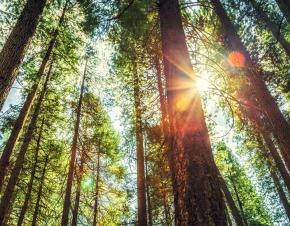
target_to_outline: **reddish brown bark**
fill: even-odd
[[[1,110],[13,83],[15,80],[20,67],[24,57],[30,44],[31,40],[35,33],[38,22],[43,10],[47,0],[28,0],[17,22],[9,36],[0,54],[0,110]]]
[[[71,194],[73,179],[75,164],[77,148],[78,144],[78,140],[80,123],[81,115],[81,111],[83,99],[85,84],[85,80],[87,71],[87,67],[88,59],[86,61],[81,87],[81,90],[79,99],[76,111],[76,118],[74,132],[72,144],[71,148],[71,152],[69,166],[68,176],[66,185],[66,189],[64,202],[63,209],[61,225],[63,226],[67,226],[68,225],[69,215],[69,211],[71,204]]]
[[[175,211],[175,225],[227,225],[225,213],[225,206],[219,183],[216,169],[212,154],[210,142],[199,95],[193,84],[195,79],[186,43],[182,22],[179,4],[177,0],[159,0],[159,10],[162,46],[162,50],[164,61],[164,72],[166,79],[166,85],[170,126],[169,145],[174,158],[175,169],[173,173],[173,187]]]

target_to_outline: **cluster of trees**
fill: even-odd
[[[160,225],[273,225],[290,223],[290,126],[289,122],[290,62],[290,0],[209,0],[189,1],[167,0],[130,0],[126,1],[112,0],[2,0],[0,4],[1,37],[0,68],[1,149],[0,168],[0,225]]]

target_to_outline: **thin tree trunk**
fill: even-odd
[[[290,4],[289,0],[276,0],[277,3],[281,11],[286,19],[289,25],[290,23]]]
[[[172,172],[173,180],[172,182],[173,186],[175,213],[175,223],[177,226],[182,225],[219,225],[217,226],[227,225],[225,213],[225,205],[219,185],[216,168],[213,158],[210,142],[200,98],[196,88],[192,85],[195,79],[186,43],[178,0],[159,0],[159,9],[162,47],[162,51],[164,59],[164,71],[166,78],[168,106],[170,125],[170,147],[174,157],[175,172]],[[171,158],[168,162],[172,162]]]
[[[31,40],[35,33],[40,16],[42,13],[44,8],[47,1],[45,0],[28,0],[17,22],[9,36],[0,54],[0,111],[15,80],[20,67],[22,63],[24,57],[30,45]]]
[[[289,57],[290,57],[290,44],[282,35],[280,26],[272,21],[259,5],[256,0],[249,0],[253,7],[255,9],[258,16],[265,24],[267,28],[272,34],[274,38],[278,41]],[[287,4],[290,5],[290,3]]]
[[[144,159],[144,155],[143,138],[142,117],[141,108],[140,85],[139,76],[137,70],[137,66],[135,62],[133,62],[134,66],[133,72],[134,74],[134,79],[133,83],[134,87],[134,96],[135,118],[135,125],[136,143],[137,147],[136,151],[137,159],[137,194],[138,206],[137,210],[138,214],[138,221],[137,225],[140,226],[147,226],[147,219],[146,196],[145,178]]]
[[[99,193],[99,188],[100,172],[100,150],[98,150],[97,168],[96,184],[95,189],[95,198],[94,209],[93,226],[97,226],[98,216],[98,209]]]
[[[153,226],[152,217],[151,201],[150,192],[149,178],[148,171],[148,153],[146,150],[145,165],[145,172],[146,176],[145,174],[146,184],[146,193],[148,209],[148,222],[149,226]]]
[[[238,226],[244,226],[243,220],[237,207],[229,190],[224,179],[220,173],[219,177],[221,186],[228,205],[231,211],[233,218],[234,216],[235,221]]]
[[[233,226],[232,221],[228,212],[228,208],[226,208],[226,214],[227,218],[228,226],[232,226],[232,224]],[[238,224],[237,226],[239,226]]]
[[[23,222],[28,206],[31,195],[34,180],[37,166],[38,164],[38,155],[40,148],[40,146],[42,135],[44,123],[44,119],[43,118],[41,125],[39,135],[37,140],[35,152],[34,157],[34,163],[32,169],[31,176],[30,174],[30,179],[28,184],[26,193],[25,197],[24,202],[21,209],[20,216],[19,215],[17,226],[21,226]]]
[[[47,166],[49,158],[49,155],[46,155],[44,163],[44,165],[40,181],[40,183],[37,194],[37,198],[35,207],[33,215],[32,226],[36,226],[37,220],[38,215],[40,210],[40,204],[42,193],[45,177]]]
[[[3,220],[8,209],[9,204],[11,203],[11,199],[14,191],[15,186],[18,180],[19,175],[21,171],[25,160],[25,156],[32,138],[33,137],[33,133],[36,126],[37,120],[40,113],[41,107],[47,88],[48,82],[50,78],[50,74],[47,74],[46,79],[41,92],[33,114],[32,114],[30,123],[26,132],[22,145],[21,145],[19,153],[18,153],[16,161],[11,173],[7,186],[1,199],[0,208],[0,226],[3,222]]]
[[[39,84],[46,68],[48,62],[52,54],[57,38],[59,32],[59,28],[63,23],[67,7],[68,1],[67,1],[60,18],[58,26],[54,32],[51,40],[48,46],[48,48],[36,76],[37,80],[35,84],[32,87],[30,92],[27,96],[24,104],[16,121],[12,131],[10,135],[4,150],[3,151],[0,161],[0,191],[1,191],[4,179],[7,169],[11,155],[18,141],[21,134],[31,108],[35,99]],[[48,74],[51,74],[52,64],[51,63]]]
[[[87,70],[88,59],[86,59],[86,62],[81,86],[81,90],[79,99],[78,104],[76,111],[76,119],[75,123],[74,134],[71,149],[71,154],[70,158],[68,176],[66,185],[66,189],[62,216],[61,226],[67,226],[68,224],[69,215],[69,211],[71,204],[71,194],[73,179],[75,164],[76,156],[78,141],[80,123],[81,115],[81,111],[85,85],[85,81]]]
[[[81,158],[79,168],[79,175],[77,177],[77,188],[75,201],[75,205],[73,211],[73,217],[71,226],[77,226],[77,221],[79,206],[81,191],[81,183],[83,175],[83,171],[85,159],[85,155],[84,151],[86,151],[83,149],[81,154]]]
[[[273,97],[271,95],[263,79],[262,73],[257,66],[251,59],[249,53],[243,44],[228,16],[220,1],[218,0],[211,0],[215,12],[220,20],[224,36],[224,43],[229,51],[238,51],[244,55],[245,61],[244,69],[245,74],[251,85],[260,108],[266,116],[272,128],[272,132],[278,143],[281,148],[281,153],[286,164],[290,165],[290,127],[286,119],[285,119]]]

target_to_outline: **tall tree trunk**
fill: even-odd
[[[133,71],[134,75],[134,79],[133,83],[134,89],[134,96],[135,118],[135,126],[136,142],[137,148],[136,146],[137,164],[137,194],[138,206],[137,210],[138,214],[138,221],[137,225],[140,226],[147,226],[147,219],[146,196],[145,179],[144,158],[143,135],[142,120],[141,105],[140,88],[140,84],[139,77],[137,69],[137,66],[135,62],[133,62],[134,67]]]
[[[83,175],[83,171],[85,159],[85,152],[84,154],[85,149],[83,149],[81,155],[80,163],[79,168],[79,175],[75,177],[77,177],[77,188],[75,201],[75,205],[73,211],[73,217],[71,226],[77,226],[77,221],[79,206],[81,191],[81,183]]]
[[[286,119],[285,119],[273,97],[271,95],[263,79],[262,73],[255,63],[251,59],[249,53],[243,44],[227,14],[220,1],[218,0],[211,0],[215,12],[219,18],[221,23],[222,28],[224,37],[224,43],[229,51],[236,51],[240,52],[243,56],[245,60],[244,68],[240,68],[245,71],[244,72],[251,85],[260,108],[266,116],[272,128],[272,132],[277,141],[281,147],[281,153],[283,157],[286,164],[290,165],[290,127]]]
[[[97,168],[96,182],[95,191],[95,198],[94,209],[93,226],[97,226],[98,216],[98,211],[99,205],[98,207],[99,197],[99,188],[100,172],[100,150],[98,151]]]
[[[170,147],[174,157],[175,172],[172,172],[173,179],[172,183],[173,187],[175,211],[175,222],[177,226],[182,225],[227,225],[225,213],[225,205],[219,185],[216,168],[213,158],[210,142],[200,98],[196,88],[192,85],[196,79],[194,75],[186,43],[178,0],[159,0],[159,10],[162,45],[162,51],[164,59],[164,71],[166,78],[168,106],[170,125]]]
[[[40,16],[42,13],[47,0],[28,0],[17,22],[9,36],[0,54],[0,110],[1,110],[5,101],[14,81],[15,81],[17,74],[22,63],[24,57],[29,47],[31,40],[35,33]]]
[[[233,218],[234,216],[235,221],[238,226],[244,226],[243,220],[237,207],[230,192],[224,179],[220,173],[219,176],[220,182],[222,189],[222,190],[226,199],[228,205],[231,211]]]
[[[153,226],[152,217],[151,201],[150,192],[150,185],[148,171],[148,153],[146,150],[145,165],[145,172],[146,188],[146,193],[148,209],[148,222],[149,226]]]
[[[15,186],[18,180],[19,175],[21,171],[25,160],[25,156],[32,138],[33,137],[33,133],[35,129],[38,117],[40,113],[41,107],[47,88],[48,82],[50,78],[50,74],[47,74],[46,79],[44,84],[34,111],[31,117],[31,120],[25,135],[22,145],[21,145],[19,153],[18,153],[16,161],[11,173],[7,186],[1,199],[0,208],[0,226],[3,222],[3,220],[8,209],[9,204],[11,203],[11,199],[14,191]]]
[[[289,0],[276,0],[277,3],[281,11],[286,19],[288,23],[289,25],[290,23],[290,5]]]
[[[21,226],[24,220],[25,214],[27,210],[33,186],[36,170],[38,163],[38,155],[40,148],[40,146],[42,135],[44,123],[44,119],[43,118],[41,125],[38,138],[37,140],[35,152],[34,157],[34,162],[31,173],[29,182],[27,188],[26,194],[25,197],[18,220],[17,226]]]
[[[41,176],[40,183],[37,194],[37,198],[33,215],[32,226],[36,226],[37,220],[38,215],[40,210],[40,204],[42,193],[45,177],[47,166],[49,158],[49,155],[46,155],[45,159],[44,164],[43,170]]]
[[[10,135],[4,150],[3,149],[2,155],[0,161],[0,191],[1,191],[4,179],[7,169],[11,155],[18,141],[21,134],[31,108],[35,99],[39,84],[43,75],[49,60],[51,57],[57,38],[59,32],[59,28],[62,24],[64,20],[65,15],[67,8],[68,1],[67,1],[60,18],[58,26],[54,32],[51,40],[49,43],[48,48],[36,76],[37,80],[35,84],[32,87],[30,92],[27,96],[24,104],[16,121],[12,131]],[[52,67],[52,63],[51,63],[48,74],[50,75]]]
[[[272,21],[259,5],[256,0],[249,0],[253,7],[255,9],[258,16],[265,24],[267,28],[272,34],[274,38],[278,41],[289,57],[290,57],[290,43],[283,37],[281,33],[281,29],[279,25]],[[290,5],[290,3],[287,4]]]
[[[76,111],[76,119],[75,123],[74,134],[71,148],[71,152],[69,166],[68,176],[66,185],[66,189],[62,216],[61,226],[67,226],[68,224],[69,215],[69,211],[71,204],[71,194],[73,179],[75,165],[76,155],[78,143],[79,129],[80,125],[81,113],[82,104],[84,92],[85,81],[87,70],[88,59],[86,59],[84,73],[81,86],[81,90],[77,108]]]

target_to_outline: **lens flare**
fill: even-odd
[[[243,54],[240,52],[238,51],[234,51],[230,53],[228,57],[228,61],[235,67],[241,68],[245,66],[245,58]]]

